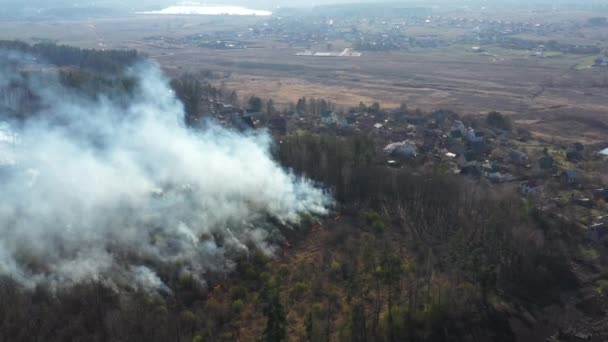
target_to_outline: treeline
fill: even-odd
[[[135,77],[127,76],[105,76],[99,73],[95,73],[80,69],[59,71],[58,75],[59,83],[74,95],[86,97],[93,99],[103,97],[111,99],[116,103],[122,103],[126,105],[130,100],[137,86],[137,81]],[[34,83],[48,83],[53,84],[56,75],[49,75],[42,73],[31,72],[22,74],[22,79],[12,81],[0,89],[0,109],[4,117],[0,117],[0,120],[24,120],[29,118],[45,106],[34,89],[30,89],[29,80],[35,79]]]
[[[240,104],[238,93],[234,90],[227,89],[225,85],[221,85],[220,87],[216,87],[207,82],[201,81],[201,77],[191,74],[184,74],[179,77],[171,80],[171,86],[177,98],[183,103],[185,111],[185,122],[191,126],[195,125],[205,116],[213,112],[219,112],[227,105],[238,107]]]
[[[289,110],[296,113],[304,115],[305,114],[316,116],[320,116],[328,111],[332,111],[336,109],[336,105],[330,101],[324,99],[320,99],[301,97],[295,104],[291,103]]]
[[[363,135],[345,137],[305,134],[282,140],[280,159],[284,164],[330,186],[339,202],[342,215],[358,218],[352,227],[343,226],[332,232],[331,245],[324,247],[323,260],[317,265],[297,267],[304,270],[321,268],[320,272],[296,271],[290,275],[291,283],[285,287],[285,301],[307,312],[306,331],[309,341],[345,340],[372,341],[422,341],[479,340],[510,341],[515,338],[507,320],[513,312],[500,311],[498,303],[503,302],[510,306],[560,304],[560,293],[577,285],[577,281],[569,266],[570,259],[579,253],[574,246],[580,237],[576,228],[529,206],[514,193],[505,189],[498,190],[434,170],[421,173],[378,166],[374,162],[373,155],[375,147],[371,139]],[[302,301],[309,303],[308,308],[301,307],[291,299],[290,293],[306,288]]]
[[[208,75],[184,74],[171,81],[171,86],[177,97],[184,105],[186,116],[185,120],[188,125],[195,125],[205,117],[211,114],[232,113],[240,111],[245,111],[256,114],[256,118],[266,124],[271,117],[278,115],[298,114],[319,117],[326,113],[336,110],[336,105],[329,100],[302,97],[295,103],[291,103],[281,109],[277,108],[273,99],[266,99],[256,96],[241,98],[234,89],[229,89],[223,83],[218,87],[205,80]],[[377,112],[380,106],[376,103]]]
[[[597,54],[601,53],[601,48],[594,45],[584,45],[561,43],[554,40],[544,41],[531,40],[514,37],[503,37],[499,42],[502,47],[513,49],[521,49],[532,50],[537,48],[541,45],[544,45],[544,48],[549,51],[557,51],[566,53],[581,54]]]
[[[40,43],[32,45],[19,41],[6,41],[0,41],[0,50],[5,50],[18,52],[30,55],[39,58],[41,63],[47,62],[60,67],[71,66],[110,74],[119,72],[141,60],[141,57],[136,50],[107,50],[85,49],[63,45],[59,45],[52,43]]]

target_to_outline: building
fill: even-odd
[[[540,182],[536,180],[530,180],[520,184],[520,191],[523,195],[527,196],[532,195],[538,195],[542,193],[544,188]]]
[[[599,222],[601,223],[595,223],[587,227],[586,236],[588,240],[593,242],[596,243],[600,243],[605,241],[608,237],[608,227],[605,223]]]
[[[577,170],[570,170],[563,172],[561,176],[561,179],[563,183],[569,185],[573,185],[577,184],[579,176]]]
[[[471,143],[484,141],[483,140],[484,134],[480,132],[477,132],[472,128],[468,130],[466,134],[466,140]]]
[[[338,115],[333,111],[327,111],[321,114],[321,123],[325,126],[329,127],[333,127],[338,126],[341,122],[341,121]]]
[[[554,158],[550,156],[543,156],[539,161],[539,166],[541,170],[553,170],[555,163]]]
[[[392,143],[386,146],[383,150],[385,154],[395,157],[399,157],[403,158],[416,157],[417,155],[417,149],[415,144],[409,141],[403,141],[401,142]]]

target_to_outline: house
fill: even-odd
[[[383,150],[385,154],[395,157],[400,157],[404,158],[415,157],[417,156],[417,152],[416,145],[409,141],[403,141],[401,142],[392,143],[386,146]]]
[[[555,163],[555,161],[553,157],[549,156],[543,156],[539,161],[539,166],[541,170],[553,170]]]
[[[473,129],[472,128],[468,130],[465,136],[467,141],[471,143],[484,141],[483,140],[483,133],[479,132],[477,132]]]
[[[600,243],[604,241],[608,238],[608,226],[604,223],[595,223],[587,227],[586,236],[588,240],[593,242],[596,243]]]
[[[607,202],[608,202],[608,188],[601,188],[603,189],[598,189],[594,190],[594,197],[597,199],[602,199]]]
[[[395,160],[388,160],[387,163],[389,167],[398,168],[401,166],[399,161]]]
[[[341,121],[337,114],[333,111],[325,111],[321,116],[321,123],[325,126],[335,126],[339,125]]]
[[[450,137],[453,138],[462,138],[464,136],[461,132],[461,131],[456,129],[452,129],[450,132]]]
[[[241,110],[233,105],[220,103],[218,106],[218,111],[220,115],[228,115],[232,114],[237,113]]]
[[[487,178],[494,183],[501,183],[506,181],[505,175],[499,172],[493,172],[487,174]]]
[[[571,185],[577,184],[579,176],[577,170],[572,170],[564,171],[561,176],[561,179],[564,184]]]
[[[544,188],[540,182],[536,180],[530,180],[520,184],[520,191],[523,195],[527,196],[532,195],[538,195],[542,193]]]
[[[450,133],[450,136],[454,138],[460,138],[465,136],[467,132],[466,128],[462,121],[456,120],[452,125]]]
[[[588,208],[592,208],[594,204],[594,203],[591,198],[585,197],[579,197],[573,199],[574,204],[584,207]]]

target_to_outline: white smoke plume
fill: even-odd
[[[13,132],[18,138],[15,161],[8,172],[0,172],[0,275],[8,275],[27,287],[42,285],[58,288],[92,280],[101,281],[113,286],[166,289],[158,269],[169,269],[181,275],[187,275],[204,283],[207,273],[230,271],[235,256],[246,254],[252,245],[271,254],[280,236],[275,224],[295,225],[306,215],[325,215],[332,199],[308,180],[297,177],[281,168],[271,157],[269,150],[272,140],[267,134],[239,134],[212,124],[200,131],[191,131],[183,125],[183,110],[156,65],[144,65],[132,71],[139,84],[135,97],[126,104],[102,98],[94,100],[78,96],[55,81],[42,82],[0,69],[0,87],[16,79],[27,83],[40,99],[40,111]]]

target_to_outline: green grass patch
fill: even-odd
[[[575,69],[578,70],[590,69],[594,64],[597,57],[596,55],[591,55],[593,56],[588,56],[581,58],[575,66]]]

